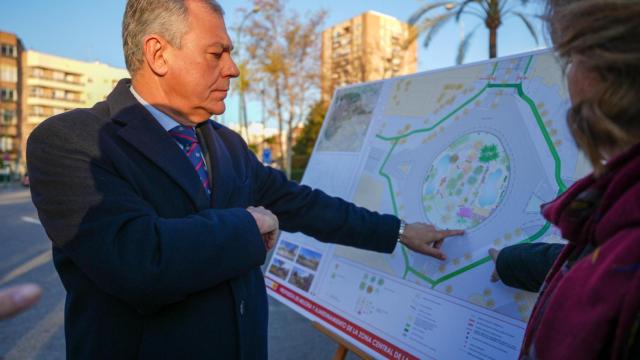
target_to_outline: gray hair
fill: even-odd
[[[143,61],[142,45],[144,37],[150,34],[156,34],[165,38],[172,46],[180,48],[182,38],[187,30],[188,14],[186,0],[127,0],[122,26],[122,36],[125,61],[128,71],[132,75],[139,69]],[[209,6],[211,10],[223,17],[225,12],[216,0],[200,0]]]

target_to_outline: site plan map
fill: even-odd
[[[527,321],[537,295],[489,282],[494,266],[487,250],[527,242],[561,242],[558,232],[540,216],[540,206],[553,199],[575,181],[590,171],[587,161],[577,150],[564,120],[569,103],[561,65],[550,51],[546,50],[489,61],[341,88],[336,91],[302,182],[308,185],[375,211],[396,215],[408,222],[427,222],[441,229],[465,229],[466,235],[446,240],[442,248],[448,259],[441,261],[416,253],[401,245],[390,255],[319,242],[300,233],[282,235],[265,273],[267,288],[270,294],[309,318],[320,323],[375,357],[401,359],[511,359],[517,357]]]

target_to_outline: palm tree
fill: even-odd
[[[516,4],[509,0],[459,0],[447,2],[433,2],[426,4],[409,17],[408,23],[415,26],[414,31],[407,44],[411,44],[421,33],[426,34],[422,45],[427,48],[434,36],[449,20],[454,19],[458,23],[463,15],[475,17],[483,22],[489,33],[489,58],[495,58],[497,53],[497,33],[505,18],[514,16],[521,20],[538,45],[538,37],[531,20],[532,16],[517,10],[527,4],[528,0],[521,0]],[[464,59],[468,46],[472,37],[481,24],[478,24],[462,38],[458,48],[456,63],[461,64]]]

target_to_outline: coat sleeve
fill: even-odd
[[[266,252],[263,241],[253,217],[243,208],[209,209],[181,218],[162,218],[138,193],[135,188],[116,172],[109,159],[98,147],[98,140],[87,136],[78,136],[75,131],[86,118],[54,118],[40,125],[29,138],[27,148],[28,167],[31,183],[32,198],[46,232],[56,247],[102,290],[145,312],[153,311],[161,306],[179,301],[191,294],[201,291],[243,274],[265,262]]]
[[[400,221],[396,216],[385,214],[380,214],[355,205],[337,197],[330,196],[320,190],[311,188],[286,179],[285,175],[280,171],[263,165],[250,153],[250,160],[254,168],[255,193],[254,197],[257,204],[266,207],[277,215],[282,229],[289,232],[301,232],[323,242],[327,242],[387,253],[393,252],[397,243]]]
[[[506,247],[501,250],[496,261],[496,270],[503,283],[511,287],[532,292],[538,292],[553,264],[564,247],[564,244],[540,243],[524,243]]]

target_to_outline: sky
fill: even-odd
[[[2,4],[0,14],[0,30],[15,33],[21,38],[26,48],[55,55],[86,61],[97,61],[118,67],[125,68],[121,40],[121,22],[126,0],[1,0]],[[286,5],[303,16],[310,11],[325,9],[328,13],[324,29],[369,10],[374,10],[405,21],[426,1],[416,0],[289,0]],[[452,21],[440,31],[426,50],[419,46],[418,59],[418,72],[454,66],[458,42],[465,29],[468,31],[480,23],[473,18],[468,18],[460,25]],[[546,47],[544,36],[540,36],[540,45],[536,44],[519,20],[514,17],[505,20],[498,33],[498,56],[505,56]],[[476,33],[464,63],[486,60],[488,56],[488,33],[482,26]],[[236,39],[233,29],[241,19],[237,8],[248,7],[249,1],[231,0],[219,0],[226,13],[226,22],[232,39]],[[237,98],[230,94],[224,121],[231,124],[238,115]],[[249,119],[259,123],[260,112],[258,101],[249,101]],[[524,10],[528,13],[539,13],[540,6],[531,5]],[[541,23],[536,23],[540,34],[542,34]],[[520,1],[510,0],[514,5]]]

